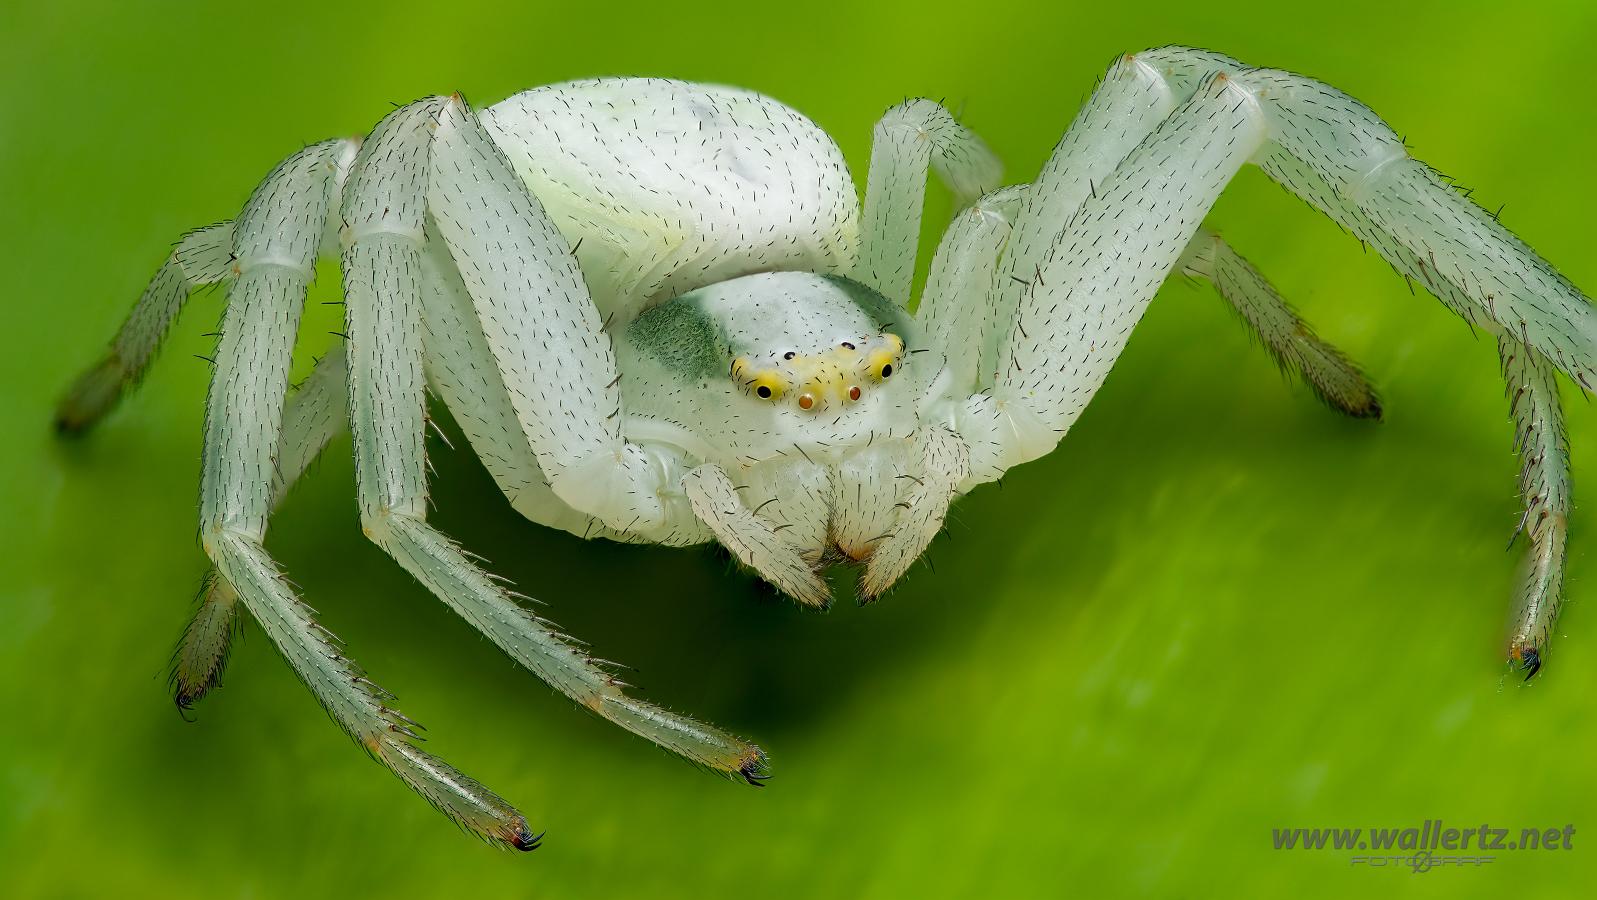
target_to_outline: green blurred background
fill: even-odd
[[[549,838],[532,856],[496,852],[461,834],[348,743],[251,626],[219,690],[187,725],[171,707],[163,670],[204,563],[194,537],[200,424],[218,296],[199,297],[141,392],[87,441],[58,443],[48,429],[53,398],[101,348],[176,235],[233,214],[262,173],[303,142],[364,131],[396,102],[456,88],[483,103],[536,84],[599,74],[655,74],[738,84],[770,93],[818,120],[862,174],[874,117],[906,94],[946,98],[1005,157],[1013,180],[1029,179],[1114,53],[1183,42],[1318,76],[1370,102],[1430,161],[1457,177],[1578,283],[1594,288],[1591,63],[1597,16],[1588,3],[1032,4],[791,5],[776,15],[755,4],[333,3],[9,2],[0,9],[0,74],[10,110],[0,124],[0,242],[7,256],[0,403],[0,894],[7,896],[1021,897],[1051,895],[1570,896],[1597,872],[1593,766],[1597,624],[1591,612],[1597,522],[1586,503],[1575,510],[1568,608],[1544,676],[1525,688],[1500,661],[1516,555],[1503,553],[1517,511],[1510,434],[1493,348],[1254,171],[1244,172],[1211,219],[1383,387],[1388,424],[1342,421],[1286,383],[1209,291],[1172,283],[1153,307],[1111,379],[1059,451],[961,502],[949,533],[888,602],[814,616],[772,599],[709,553],[588,544],[517,519],[470,454],[433,442],[437,521],[608,657],[633,665],[648,696],[753,736],[772,751],[777,777],[763,792],[714,780],[569,705],[480,639],[359,535],[347,441],[339,443],[276,519],[271,548],[351,651],[431,730],[431,747],[519,804]],[[1271,850],[1272,827],[1419,825],[1424,818],[1512,827],[1576,825],[1575,851],[1505,854],[1483,870],[1355,871],[1344,853]],[[1597,483],[1597,415],[1568,391],[1576,488]],[[324,268],[311,307],[306,353],[330,341],[332,272]]]

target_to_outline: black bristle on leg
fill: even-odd
[[[1526,648],[1521,655],[1521,668],[1527,672],[1523,680],[1527,682],[1539,672],[1543,664],[1538,651],[1534,648]]]

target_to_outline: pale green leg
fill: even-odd
[[[1509,647],[1510,660],[1525,669],[1527,680],[1539,671],[1561,606],[1571,493],[1564,421],[1553,365],[1518,340],[1504,335],[1499,341],[1503,376],[1507,386],[1515,432],[1515,444],[1521,458],[1520,493],[1526,507],[1514,535],[1526,534],[1530,545],[1521,567]]]
[[[232,270],[233,223],[225,222],[188,233],[157,272],[113,340],[105,358],[80,376],[59,404],[56,415],[57,428],[64,433],[84,432],[111,411],[128,388],[138,383],[194,288],[222,281]]]
[[[1038,275],[1024,290],[1015,326],[1005,342],[992,395],[977,395],[969,424],[975,432],[1008,428],[999,469],[1041,456],[1055,446],[1102,383],[1151,300],[1199,229],[1200,223],[1236,172],[1262,144],[1266,126],[1248,94],[1226,79],[1212,79],[1140,144],[1087,200],[1041,263]],[[979,477],[987,467],[973,459],[972,469]]]
[[[1597,318],[1587,298],[1535,252],[1464,195],[1446,185],[1431,169],[1410,158],[1398,137],[1368,109],[1341,92],[1288,72],[1249,72],[1243,77],[1268,92],[1274,142],[1258,160],[1268,174],[1375,248],[1404,276],[1423,285],[1474,326],[1497,334],[1523,468],[1519,482],[1526,509],[1519,528],[1529,535],[1530,546],[1521,570],[1508,649],[1509,660],[1533,675],[1540,670],[1561,603],[1570,492],[1562,413],[1553,372],[1557,367],[1589,389],[1596,382]]]
[[[239,275],[229,296],[207,408],[201,506],[201,541],[222,576],[289,663],[339,725],[405,781],[430,798],[445,797],[499,823],[491,836],[518,847],[536,845],[522,818],[504,802],[472,780],[414,747],[410,720],[389,706],[392,697],[368,679],[289,587],[261,543],[278,481],[277,459],[283,432],[283,405],[290,359],[310,273],[340,172],[354,150],[353,142],[338,141],[315,145],[289,158],[263,182],[236,223],[234,251]]]
[[[1408,247],[1335,192],[1311,167],[1279,147],[1272,147],[1260,158],[1261,167],[1273,178],[1380,253],[1404,277],[1423,286],[1474,327],[1496,335],[1522,463],[1520,489],[1526,508],[1515,534],[1529,533],[1531,545],[1521,566],[1507,652],[1510,663],[1526,670],[1528,678],[1540,671],[1562,602],[1570,489],[1561,403],[1557,394],[1554,363],[1524,341],[1528,328],[1517,337],[1507,332],[1482,304]]]
[[[916,98],[889,109],[874,127],[861,228],[862,250],[853,276],[903,307],[908,305],[915,270],[924,203],[928,168],[934,170],[955,194],[956,204],[960,208],[998,186],[1002,172],[1000,163],[982,141],[938,103]]]
[[[1000,260],[1011,234],[1011,228],[1029,188],[1019,185],[988,194],[957,214],[944,234],[934,256],[922,300],[916,314],[925,347],[946,359],[953,388],[973,393],[984,380],[990,384],[993,373],[980,370],[983,359],[993,358],[982,349],[996,344],[1000,333],[1007,333],[1008,325],[999,320],[996,304],[1000,289],[996,282]]]
[[[1535,672],[1556,615],[1562,575],[1568,494],[1558,401],[1546,369],[1554,365],[1588,388],[1597,382],[1597,316],[1586,297],[1490,215],[1409,155],[1397,135],[1366,107],[1336,89],[1291,73],[1252,69],[1217,53],[1167,46],[1126,57],[1119,66],[1127,77],[1105,81],[1131,85],[1119,92],[1134,96],[1139,85],[1148,103],[1166,96],[1183,99],[1214,73],[1227,72],[1255,98],[1267,121],[1269,141],[1252,159],[1274,179],[1378,251],[1405,278],[1423,285],[1472,326],[1499,336],[1515,410],[1516,430],[1528,467],[1521,483],[1527,498],[1527,531],[1537,522],[1548,523],[1544,534],[1534,533],[1510,645],[1510,658]],[[1048,225],[1023,220],[1016,223],[1010,249],[1020,270],[1041,258],[1042,249],[1058,243]],[[1037,432],[1039,423],[999,412],[1013,420],[994,429],[995,434]],[[1081,192],[1076,180],[1057,205],[1066,219],[1076,214],[1070,196]],[[1091,168],[1079,160],[1060,168],[1062,179]],[[1030,288],[1016,275],[999,286],[1018,294]],[[977,401],[972,411],[980,419],[996,414]],[[990,474],[1002,469],[983,458],[976,468]],[[1035,436],[1017,443],[1042,443],[1047,438]]]
[[[438,117],[428,174],[427,209],[474,304],[487,346],[522,430],[552,491],[569,506],[618,530],[648,534],[666,530],[687,504],[672,495],[669,459],[623,438],[620,382],[613,349],[568,241],[513,169],[473,111],[457,96],[450,98]]]
[[[1461,192],[1450,188],[1436,172],[1409,156],[1400,137],[1369,108],[1339,90],[1309,78],[1280,70],[1252,69],[1219,54],[1169,46],[1137,55],[1163,71],[1178,94],[1206,73],[1228,72],[1257,97],[1267,121],[1270,143],[1254,158],[1269,175],[1376,248],[1399,271],[1431,288],[1446,303],[1473,324],[1488,322],[1522,340],[1589,389],[1597,385],[1597,314],[1586,297],[1532,249]]]
[[[1160,73],[1134,54],[1117,58],[1063,136],[1028,191],[1013,223],[1013,232],[999,269],[993,313],[998,332],[984,344],[980,365],[984,388],[991,386],[998,370],[1001,349],[1019,316],[1022,295],[1040,275],[1044,257],[1082,207],[1114,173],[1124,159],[1162,123],[1185,97],[1177,96]]]
[[[347,428],[347,371],[343,347],[336,347],[319,360],[310,376],[290,398],[285,408],[281,446],[272,492],[272,506],[275,510],[292,486],[335,436]],[[202,583],[197,609],[173,654],[171,684],[177,706],[188,709],[218,684],[228,655],[231,636],[235,627],[237,592],[212,569]]]
[[[1380,418],[1381,409],[1377,396],[1365,376],[1344,354],[1317,336],[1261,274],[1216,234],[1201,229],[1176,266],[1181,272],[1208,281],[1250,327],[1280,368],[1298,375],[1322,401],[1333,408],[1356,418]]]
[[[448,605],[512,657],[565,695],[613,722],[703,766],[758,783],[765,759],[760,749],[721,730],[627,696],[624,685],[601,662],[572,643],[549,622],[529,612],[452,541],[425,521],[427,484],[424,446],[423,303],[430,295],[424,290],[422,233],[430,127],[450,101],[442,98],[417,104],[390,117],[368,143],[344,194],[352,242],[344,257],[352,425],[362,519],[366,534]],[[469,829],[492,833],[492,823],[452,797],[420,788],[434,802]],[[457,209],[469,209],[479,198],[464,187],[453,199]],[[449,111],[472,115],[458,106]]]

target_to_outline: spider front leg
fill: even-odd
[[[1250,69],[1227,56],[1181,47],[1164,47],[1140,55],[1165,74],[1178,94],[1207,73],[1234,72],[1259,96],[1270,121],[1271,141],[1254,160],[1276,181],[1377,250],[1401,275],[1424,286],[1473,326],[1521,340],[1589,390],[1597,380],[1597,313],[1583,294],[1535,252],[1461,192],[1451,189],[1435,171],[1409,156],[1401,139],[1371,109],[1328,85],[1286,71]]]
[[[916,265],[928,168],[933,168],[954,193],[957,206],[962,207],[999,185],[1002,165],[976,134],[956,121],[943,106],[930,100],[916,98],[889,109],[874,127],[861,229],[861,249],[854,275],[903,307],[908,304]]]
[[[935,251],[923,294],[915,315],[926,348],[944,360],[955,389],[972,391],[991,383],[990,364],[998,342],[1007,331],[1009,323],[998,314],[995,305],[998,261],[1011,240],[1013,222],[1031,187],[1013,186],[986,195],[955,215]]]
[[[985,378],[995,378],[999,371],[999,357],[1019,315],[1021,296],[1041,275],[1041,264],[1064,230],[1129,154],[1162,124],[1181,100],[1160,73],[1140,56],[1128,54],[1115,60],[1056,146],[1013,217],[1013,232],[999,270],[992,310],[999,329],[985,345],[980,368]]]
[[[505,652],[566,695],[613,722],[706,767],[758,783],[766,759],[760,749],[718,729],[630,697],[601,662],[572,644],[547,621],[531,614],[451,541],[425,521],[426,487],[424,444],[423,229],[430,191],[436,220],[455,255],[465,258],[480,277],[492,271],[500,293],[488,293],[488,302],[473,294],[485,333],[505,337],[506,307],[492,304],[526,302],[524,292],[557,290],[592,312],[580,285],[546,280],[559,276],[558,262],[541,261],[551,251],[569,262],[569,251],[558,251],[548,233],[532,229],[543,212],[514,178],[470,112],[458,98],[438,98],[403,108],[384,120],[362,151],[344,194],[349,245],[344,260],[352,424],[363,525],[371,539]],[[585,320],[580,309],[536,305],[536,317],[521,324],[563,329],[574,345],[614,366],[606,338],[596,329],[586,342],[573,339]],[[553,357],[532,364],[525,354],[560,353],[562,346],[513,344],[512,354],[544,375],[558,374],[593,387],[592,371],[560,368]],[[594,409],[572,405],[578,420],[536,430],[541,439],[569,426],[592,440],[602,437],[606,422]],[[481,363],[497,365],[511,392],[561,387],[511,380],[529,374],[494,352]],[[571,448],[544,446],[554,459]]]
[[[1515,444],[1521,458],[1520,492],[1526,506],[1514,535],[1527,534],[1531,546],[1522,564],[1509,645],[1509,659],[1526,670],[1526,681],[1538,672],[1559,610],[1566,555],[1567,527],[1570,499],[1567,445],[1554,368],[1547,360],[1516,339],[1505,336],[1499,339],[1499,350],[1515,428]]]
[[[1516,446],[1522,459],[1520,490],[1527,507],[1514,534],[1530,533],[1530,547],[1521,565],[1507,654],[1509,662],[1526,670],[1528,678],[1540,671],[1561,604],[1570,499],[1567,452],[1554,370],[1560,367],[1586,385],[1580,369],[1561,362],[1557,367],[1544,353],[1522,340],[1530,334],[1529,324],[1510,330],[1494,316],[1495,294],[1469,290],[1439,269],[1430,250],[1409,245],[1328,183],[1315,168],[1279,145],[1270,145],[1258,160],[1262,169],[1276,181],[1380,253],[1405,278],[1424,287],[1473,327],[1497,335],[1503,375],[1510,399]],[[1510,235],[1499,236],[1497,244],[1512,247],[1532,269],[1552,268]],[[1577,318],[1565,324],[1565,330],[1577,332],[1580,306],[1569,306]],[[1558,275],[1555,282],[1573,292],[1573,288]],[[1508,234],[1493,220],[1490,229]],[[1544,342],[1557,359],[1562,352]],[[1484,283],[1495,282],[1501,275],[1493,274]]]
[[[1498,335],[1516,423],[1516,440],[1527,466],[1521,478],[1532,538],[1509,647],[1509,659],[1534,673],[1541,666],[1559,605],[1568,501],[1567,467],[1558,397],[1550,371],[1556,366],[1589,390],[1597,380],[1597,315],[1586,296],[1492,216],[1409,155],[1399,137],[1369,109],[1340,91],[1297,74],[1267,70],[1247,70],[1234,60],[1186,48],[1168,47],[1148,53],[1179,81],[1203,70],[1241,70],[1241,77],[1264,99],[1273,141],[1257,159],[1267,174],[1373,247],[1402,275],[1424,286],[1469,323]]]
[[[1252,157],[1273,178],[1375,248],[1402,274],[1428,288],[1467,321],[1513,343],[1515,365],[1504,367],[1514,396],[1542,396],[1532,428],[1516,405],[1516,421],[1526,457],[1563,465],[1557,441],[1545,439],[1548,422],[1557,424],[1557,395],[1544,382],[1538,358],[1555,365],[1585,386],[1593,383],[1597,352],[1597,316],[1586,297],[1489,214],[1445,185],[1432,171],[1408,157],[1401,141],[1373,112],[1335,89],[1291,73],[1251,69],[1220,55],[1176,46],[1125,57],[1117,67],[1130,85],[1122,94],[1145,97],[1126,108],[1186,95],[1218,74],[1249,94],[1265,116],[1269,140]],[[1017,373],[1004,369],[998,379],[1011,382],[993,398],[972,398],[962,426],[977,453],[977,481],[995,477],[1013,462],[1045,452],[1078,412],[1101,378],[1069,384],[1073,399],[1023,403]],[[1544,536],[1534,535],[1509,657],[1534,672],[1543,660],[1562,578],[1565,487],[1562,492],[1526,492],[1533,520],[1552,523]],[[1069,200],[1083,190],[1078,173],[1105,157],[1085,152],[1082,165],[1061,167],[1052,194],[1067,199],[1018,224],[1008,254],[1012,283],[1029,285],[1015,289],[1000,280],[1000,291],[1026,292],[1030,304],[1050,268],[1037,259],[1038,246],[1057,252],[1086,211],[1072,209]],[[1008,361],[1030,340],[1025,314],[1004,342]],[[1092,376],[1092,362],[1070,356],[1060,365]],[[1534,462],[1526,483],[1563,484],[1563,478],[1537,474]],[[1083,331],[1096,351],[1103,329],[1090,324]],[[1069,228],[1050,240],[1050,221],[1069,221]],[[1524,435],[1540,435],[1533,453]],[[1035,272],[1030,281],[1012,273]]]
[[[1001,302],[1002,286],[995,281],[1000,255],[1006,253],[1015,219],[1032,186],[1023,184],[986,195],[955,218],[938,248],[917,317],[926,346],[946,359],[953,385],[990,388],[995,373],[978,369],[981,360],[996,358],[998,345],[1008,332],[994,311]],[[1381,409],[1374,390],[1360,370],[1341,351],[1318,337],[1259,271],[1217,235],[1201,228],[1176,264],[1184,274],[1210,282],[1250,329],[1282,369],[1297,374],[1329,407],[1357,418],[1379,418]]]
[[[666,526],[671,516],[660,492],[667,487],[658,461],[642,448],[623,439],[619,381],[614,354],[570,247],[459,95],[444,107],[436,132],[427,196],[429,209],[474,303],[489,348],[523,430],[553,491],[567,504],[617,530],[651,532]]]
[[[1201,221],[1232,176],[1263,143],[1266,128],[1256,98],[1222,75],[1209,82],[1167,118],[1093,191],[1038,265],[1037,274],[1024,289],[1017,318],[1002,347],[994,391],[972,397],[957,418],[958,430],[971,446],[973,478],[987,481],[1014,464],[1041,456],[1053,448],[1102,383],[1146,307],[1200,227]]]
[[[604,537],[620,541],[638,539],[603,525],[593,517],[570,508],[553,493],[526,438],[488,344],[474,305],[442,241],[430,239],[422,249],[421,266],[424,295],[423,333],[424,361],[430,392],[447,407],[475,453],[513,507],[528,519],[584,537]]]

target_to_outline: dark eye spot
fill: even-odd
[[[783,354],[783,360],[792,360],[797,354],[793,351],[789,351]]]
[[[846,349],[852,350],[856,349],[855,344],[846,341],[842,342],[841,346]]]
[[[890,363],[883,366],[881,373],[881,377],[885,379],[891,376],[893,372],[893,367]]]
[[[770,387],[761,384],[756,390],[756,394],[760,397],[766,399],[770,398],[772,393]]]

